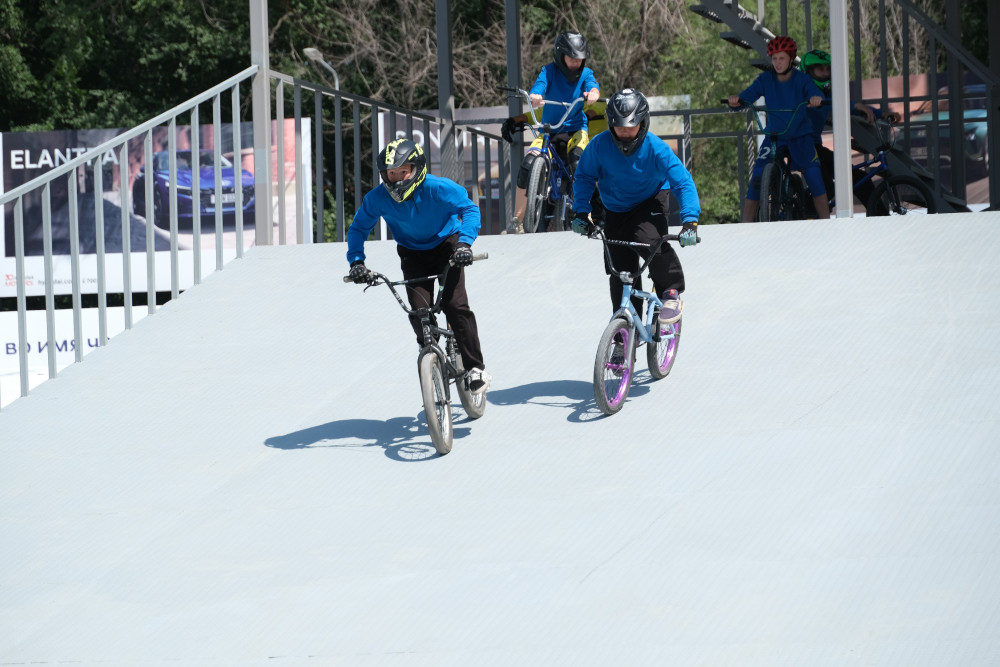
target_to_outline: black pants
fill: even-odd
[[[464,268],[452,266],[445,284],[442,309],[456,337],[456,342],[466,370],[474,368],[485,369],[475,315],[469,306],[464,277]],[[401,266],[404,279],[409,279],[437,275],[443,272],[458,243],[457,232],[434,248],[427,250],[416,250],[397,245],[397,252],[401,259]],[[409,304],[413,308],[430,307],[436,295],[435,280],[426,280],[406,285]],[[410,321],[417,338],[418,345],[423,345],[422,332],[419,319],[411,314]]]
[[[666,233],[669,208],[669,192],[661,189],[656,195],[627,212],[606,211],[605,233],[609,239],[647,243],[653,243]],[[683,271],[675,249],[665,242],[649,264],[649,272],[654,284],[654,290],[659,294],[668,289],[675,289],[681,294],[685,288]],[[631,248],[611,245],[609,250],[615,269],[633,272],[638,269],[641,260]],[[613,311],[618,309],[621,302],[623,283],[611,270],[605,257],[605,269],[609,276],[609,284]],[[633,296],[632,303],[642,316],[643,300]],[[643,258],[648,256],[648,250],[638,249]],[[642,290],[641,276],[635,285]]]

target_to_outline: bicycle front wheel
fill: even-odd
[[[628,351],[635,345],[631,338],[634,334],[630,324],[624,318],[615,318],[608,324],[601,337],[595,361],[593,381],[596,402],[600,410],[607,415],[612,415],[621,410],[629,392],[633,376],[633,355]]]
[[[534,233],[542,230],[544,206],[547,198],[548,176],[548,160],[543,157],[536,157],[532,164],[526,191],[526,205],[523,224],[525,233]]]
[[[764,166],[761,178],[759,209],[759,220],[763,222],[775,221],[779,219],[781,206],[781,173],[779,167],[773,161]]]
[[[905,215],[915,213],[922,213],[933,214],[937,212],[935,201],[929,187],[917,178],[903,175],[889,175],[876,186],[869,199],[866,206],[866,212],[868,216],[878,216]]]
[[[667,376],[671,370],[675,360],[681,331],[681,319],[661,327],[661,337],[658,342],[646,344],[649,373],[656,379],[661,379]]]
[[[809,207],[807,204],[807,189],[803,178],[798,174],[791,174],[786,182],[788,190],[782,219],[787,220],[805,220],[809,211]]]
[[[564,179],[561,186],[561,197],[559,201],[554,203],[554,208],[552,220],[548,228],[551,231],[566,231],[570,228],[569,223],[572,213],[573,208],[572,189],[572,180],[568,179]]]
[[[448,399],[447,380],[440,359],[436,354],[430,352],[424,354],[420,357],[418,365],[421,390],[428,429],[436,451],[443,456],[452,450],[453,438],[451,407]]]

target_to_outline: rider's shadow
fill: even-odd
[[[418,417],[396,417],[388,420],[350,419],[335,421],[268,438],[264,442],[265,446],[278,449],[293,450],[322,447],[345,449],[381,447],[388,458],[403,462],[422,461],[438,457],[427,431],[426,422]],[[460,410],[454,414],[453,437],[459,439],[468,436],[472,429],[457,425],[464,415]]]
[[[596,405],[593,383],[573,380],[552,380],[527,384],[500,390],[490,390],[488,402],[499,405],[519,405],[528,403],[571,410],[566,420],[574,422],[585,422],[604,417]],[[633,382],[629,395],[631,397],[644,395],[649,392],[648,382],[638,375]]]

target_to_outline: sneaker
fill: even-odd
[[[659,320],[661,324],[667,324],[676,322],[680,319],[683,308],[683,302],[680,298],[676,289],[671,289],[663,292],[661,299],[663,303],[659,313]]]
[[[523,224],[515,217],[512,217],[508,224],[507,228],[501,231],[501,235],[505,235],[509,233],[518,234],[523,234],[524,232]]]
[[[624,364],[624,346],[620,342],[615,342],[609,364],[621,366],[620,365]]]
[[[466,373],[469,390],[475,395],[483,394],[488,390],[492,377],[482,369],[474,368]]]

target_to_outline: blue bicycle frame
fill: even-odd
[[[616,271],[617,275],[623,286],[622,298],[618,310],[611,316],[611,320],[620,317],[628,319],[634,326],[641,341],[647,343],[661,341],[660,333],[658,329],[654,333],[650,333],[653,329],[653,321],[662,305],[662,301],[655,293],[637,289],[633,285],[635,278],[644,271],[667,237],[662,237],[653,245],[642,243],[608,240],[605,248],[609,264],[614,270],[607,244],[624,245],[635,247],[649,248],[649,253],[635,273],[624,271]],[[645,315],[645,320],[640,316],[632,302],[632,296],[637,296],[648,302]]]

